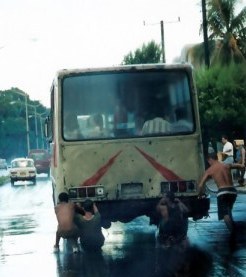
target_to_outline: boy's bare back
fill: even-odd
[[[207,169],[207,173],[208,177],[213,178],[218,187],[218,189],[225,187],[229,187],[233,186],[233,183],[231,173],[231,166],[227,164],[224,164],[218,161],[216,161]]]
[[[207,180],[212,178],[215,182],[218,188],[219,189],[229,187],[233,187],[233,182],[231,173],[231,169],[243,168],[242,167],[242,165],[238,164],[225,164],[218,161],[216,153],[210,153],[207,158],[207,160],[210,166],[205,172],[200,181],[198,187],[198,197],[201,197],[204,193],[204,187]]]
[[[72,229],[73,229],[74,225],[73,219],[74,219],[75,210],[74,205],[73,203],[59,203],[55,208],[55,212],[57,217],[58,223],[58,230],[61,231],[68,231]]]

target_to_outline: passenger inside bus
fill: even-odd
[[[122,136],[123,134],[123,136],[127,134],[127,126],[128,118],[127,111],[124,105],[121,100],[117,100],[117,101],[114,114],[114,133],[115,137]]]
[[[69,112],[65,115],[64,120],[64,138],[70,140],[76,140],[82,138],[84,138],[83,137],[80,131],[78,122],[76,113],[71,112]]]
[[[105,137],[107,132],[106,131],[104,127],[103,116],[100,114],[94,114],[89,117],[87,122],[88,126],[88,132],[87,134],[89,138],[100,138]]]
[[[189,121],[186,109],[184,107],[180,107],[175,110],[176,120],[177,121],[172,124],[172,130],[177,132],[188,131],[192,131],[193,129],[193,124]]]
[[[146,121],[143,126],[142,131],[142,135],[156,134],[160,134],[167,133],[171,131],[171,125],[169,121],[167,119],[167,115],[163,109],[159,107],[156,111],[154,115],[153,117],[152,115],[152,119]]]

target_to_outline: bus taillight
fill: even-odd
[[[192,192],[192,191],[196,191],[196,182],[191,180],[192,181],[187,181],[187,191]]]
[[[80,198],[95,197],[104,197],[104,187],[100,185],[101,186],[90,186],[78,187],[70,188],[69,191],[69,195],[70,199]]]
[[[178,192],[179,188],[178,186],[178,182],[170,182],[170,191],[175,192],[173,193]]]
[[[181,181],[181,183],[180,181],[178,185],[179,191],[180,192],[186,192],[187,190],[187,185],[186,181]]]
[[[174,192],[175,193],[193,192],[197,191],[196,190],[196,182],[192,180],[187,180],[189,181],[175,181],[165,182],[161,182],[161,192],[162,194],[167,192],[170,191]]]

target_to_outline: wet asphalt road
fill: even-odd
[[[53,254],[53,249],[56,227],[56,219],[54,214],[51,193],[51,184],[45,175],[40,175],[36,186],[27,184],[13,187],[8,183],[0,187],[0,277],[31,276],[87,277],[102,276],[118,277],[125,276],[154,276],[155,266],[155,237],[156,227],[148,225],[148,218],[141,217],[127,224],[113,223],[110,229],[104,230],[105,242],[101,253],[83,253],[73,254],[69,246],[61,243],[61,251],[57,254]],[[180,276],[185,276],[185,272],[189,272],[189,276],[234,277],[241,277],[246,276],[246,195],[240,194],[235,205],[233,214],[238,227],[237,236],[233,244],[229,239],[229,235],[223,222],[217,221],[217,209],[214,195],[211,195],[211,202],[210,217],[196,222],[190,220],[188,234],[191,246],[187,251],[186,255],[175,252],[171,253],[165,253],[164,263],[172,266],[179,261],[189,265]]]

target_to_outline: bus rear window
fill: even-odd
[[[195,127],[192,102],[188,76],[184,71],[162,71],[155,71],[119,72],[88,73],[66,77],[63,80],[62,84],[63,138],[66,140],[86,140],[123,138],[149,136],[166,136],[178,134],[188,134],[193,132]]]

